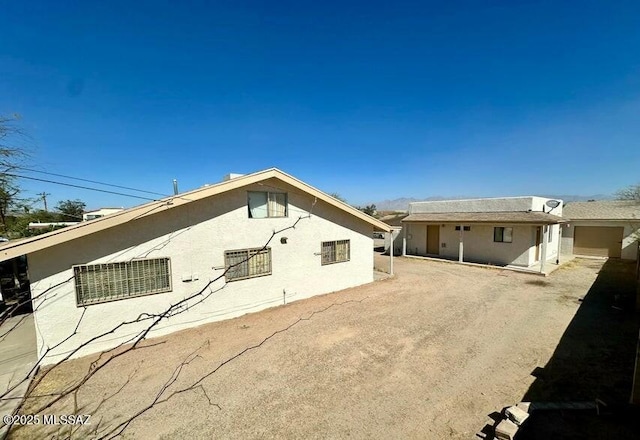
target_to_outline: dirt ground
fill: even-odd
[[[225,321],[206,325],[149,341],[162,344],[128,353],[92,378],[78,395],[79,414],[92,414],[91,424],[103,433],[151,403],[182,361],[192,358],[163,396],[193,384],[219,366],[225,364],[201,382],[202,387],[176,395],[135,419],[124,432],[124,438],[215,438],[236,439],[261,438],[363,438],[470,439],[484,425],[490,413],[522,400],[537,380],[531,373],[549,362],[604,264],[601,260],[575,260],[546,278],[519,273],[398,257],[395,263],[397,277]],[[52,391],[82,374],[88,367],[91,357],[69,362],[47,379],[36,392]],[[48,433],[43,426],[15,429],[12,438],[40,438]],[[73,412],[71,398],[47,411],[50,415]],[[379,266],[387,268],[387,258],[376,256]],[[226,363],[248,347],[254,347]]]

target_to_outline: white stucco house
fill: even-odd
[[[234,317],[317,295],[373,282],[373,231],[390,232],[389,226],[275,168],[228,180],[28,239],[3,243],[0,247],[0,261],[27,255],[39,355],[45,364],[101,351],[135,339],[150,323],[152,318],[136,322],[136,318],[161,314],[171,306],[199,292],[204,293],[183,303],[179,309],[163,319],[148,336],[158,336],[182,329]],[[130,322],[112,333],[108,332],[122,322]],[[78,346],[93,339],[87,346],[79,350]]]
[[[92,220],[116,213],[124,210],[124,208],[112,208],[106,207],[108,208],[101,208],[94,210],[84,212],[82,216],[82,220],[85,221]]]
[[[563,222],[562,215],[562,201],[532,196],[526,197],[515,197],[417,202],[409,204],[409,215],[403,219],[403,255],[430,256],[463,262],[484,263],[495,265],[529,268],[536,265],[542,273],[547,262],[559,259],[560,226]]]
[[[562,241],[562,252],[569,254],[591,256],[619,258],[631,260],[636,260],[638,251],[638,239],[640,235],[640,203],[632,201],[594,201],[590,202],[570,202],[565,206],[564,215],[569,222],[563,229]]]

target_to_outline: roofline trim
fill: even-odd
[[[53,246],[120,225],[130,221],[149,216],[193,202],[217,195],[272,178],[276,178],[309,194],[372,225],[375,230],[390,232],[390,226],[329,195],[276,168],[270,168],[265,170],[256,172],[173,196],[168,197],[110,214],[93,220],[81,222],[76,225],[26,239],[8,242],[0,248],[0,261],[4,261],[18,256],[32,253],[45,248]]]
[[[473,223],[480,224],[529,224],[533,225],[544,224],[560,224],[569,222],[565,219],[553,221],[551,220],[543,221],[545,220],[537,221],[533,220],[523,221],[517,221],[509,220],[505,221],[487,220],[418,220],[404,220],[403,218],[402,222],[413,223],[427,223],[450,224],[469,224]]]

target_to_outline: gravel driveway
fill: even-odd
[[[150,403],[183,360],[191,359],[166,393],[192,384],[246,348],[259,345],[222,366],[202,382],[203,386],[174,396],[135,419],[125,431],[124,438],[223,438],[227,439],[270,438],[459,438],[470,439],[484,424],[489,413],[521,400],[535,380],[530,372],[546,365],[598,273],[603,261],[575,260],[546,278],[501,270],[477,268],[437,262],[398,258],[395,265],[397,277],[221,322],[210,324],[149,341],[162,344],[129,353],[98,373],[78,395],[79,412],[92,414],[92,426],[114,426]],[[91,357],[69,362],[42,384],[39,391],[53,391],[87,370]],[[44,435],[43,426],[17,429],[14,438],[32,438]],[[63,404],[49,409],[47,413],[66,414],[74,408],[70,398]],[[380,259],[380,266],[387,267],[387,259]]]

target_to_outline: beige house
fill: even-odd
[[[411,203],[409,207],[409,215],[403,219],[403,255],[426,256],[460,261],[527,268],[536,266],[542,273],[548,261],[557,261],[559,257],[560,233],[560,225],[563,221],[562,216],[562,201],[533,196],[525,197],[490,198],[462,200],[453,200]]]
[[[163,316],[148,336],[156,336],[214,321],[226,319],[321,294],[373,282],[373,231],[390,232],[389,226],[277,169],[270,169],[229,180],[24,240],[5,243],[0,247],[0,261],[27,255],[39,355],[45,364],[109,349],[139,337],[154,319]]]
[[[124,208],[101,208],[96,210],[88,211],[84,212],[82,218],[83,221],[93,220],[99,218],[119,212],[124,210]]]
[[[631,260],[637,260],[638,244],[638,236],[640,232],[640,203],[631,201],[594,201],[592,202],[570,202],[565,206],[564,215],[570,222],[563,227],[562,242],[562,252],[567,254],[619,258]]]

